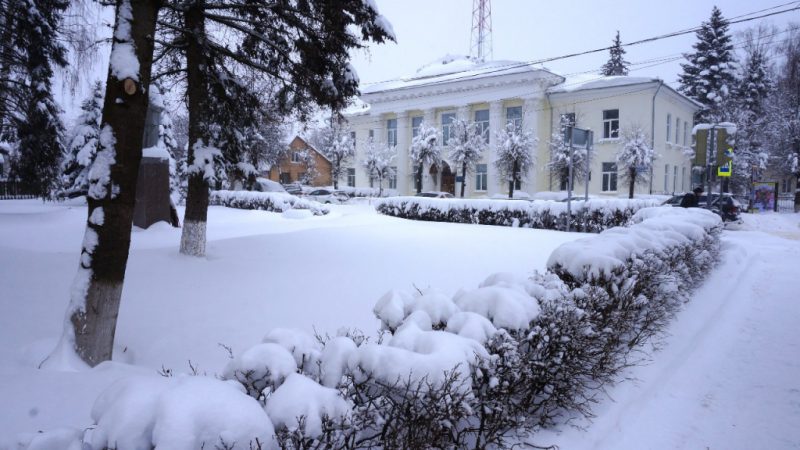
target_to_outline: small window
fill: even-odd
[[[388,146],[392,147],[397,145],[397,119],[388,119],[387,122],[387,142]]]
[[[686,167],[682,167],[681,184],[681,189],[682,191],[686,191]]]
[[[455,118],[455,113],[444,113],[441,115],[442,133],[442,141],[443,145],[447,145],[448,142],[451,136],[452,123]]]
[[[612,162],[602,162],[602,191],[607,192],[617,192],[617,164]]]
[[[685,121],[683,125],[683,146],[687,146],[688,126],[688,122]]]
[[[675,138],[674,142],[676,145],[679,144],[680,140],[679,141],[680,125],[680,118],[676,118]]]
[[[423,117],[421,116],[415,116],[417,117],[412,117],[411,121],[412,127],[412,138],[417,136],[419,133],[419,128],[423,121]]]
[[[603,139],[615,139],[619,137],[619,112],[618,108],[613,110],[603,110]]]
[[[353,148],[355,149],[356,145],[356,133],[355,131],[351,131],[350,133],[351,143]]]
[[[666,164],[665,166],[664,179],[664,187],[663,191],[665,194],[668,190],[668,186],[669,168],[669,164]]]
[[[347,171],[347,185],[350,187],[355,187],[355,168],[348,168]]]
[[[302,157],[301,152],[294,151],[296,152],[292,152],[291,161],[293,163],[298,163],[302,162]]]
[[[672,189],[673,193],[677,190],[678,167],[674,166],[673,169],[673,185]]]
[[[475,191],[486,191],[488,186],[488,181],[487,164],[476,164],[476,178]]]
[[[475,112],[475,121],[478,133],[484,136],[484,140],[487,144],[489,141],[490,131],[489,114],[489,110],[479,110]]]
[[[522,106],[516,106],[514,107],[510,107],[506,108],[506,119],[507,123],[511,123],[517,130],[522,128]]]
[[[670,142],[671,132],[671,123],[672,117],[671,119],[671,114],[667,114],[666,133],[666,142]]]
[[[374,138],[374,130],[372,129],[370,129],[368,133],[369,138]]]
[[[392,166],[391,168],[390,166],[390,171],[388,179],[388,188],[391,189],[396,189],[397,187],[397,168],[396,166]]]

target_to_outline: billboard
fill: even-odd
[[[778,186],[776,182],[754,182],[751,196],[752,212],[760,212],[777,211]]]

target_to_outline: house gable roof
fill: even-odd
[[[295,141],[299,141],[307,148],[312,150],[318,154],[327,161],[330,162],[332,161],[323,153],[315,148],[315,147],[302,137],[297,134],[291,142],[290,141],[289,147],[291,148]]]

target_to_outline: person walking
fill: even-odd
[[[692,192],[685,194],[680,203],[680,206],[685,208],[694,207],[699,207],[699,199],[700,195],[704,190],[700,187],[696,187]]]

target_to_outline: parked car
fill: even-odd
[[[322,203],[330,204],[333,203],[339,204],[346,203],[349,199],[348,195],[340,191],[331,191],[327,189],[318,189],[313,191],[306,195],[307,198]]]
[[[417,197],[438,198],[453,198],[455,197],[451,194],[446,192],[438,192],[433,191],[429,192],[423,192],[416,194]]]
[[[260,177],[256,179],[253,188],[254,191],[263,192],[272,192],[287,193],[287,191],[280,183],[264,178]]]
[[[297,183],[291,183],[283,185],[284,189],[289,193],[293,195],[301,195],[303,192],[303,188],[301,184]]]
[[[711,211],[721,216],[724,221],[736,221],[740,220],[740,214],[743,209],[741,203],[732,196],[724,193],[720,202],[720,194],[711,194]],[[676,194],[669,199],[662,203],[662,205],[679,207],[682,200],[685,194]],[[708,198],[706,194],[699,195],[698,202],[700,207],[706,207]]]

